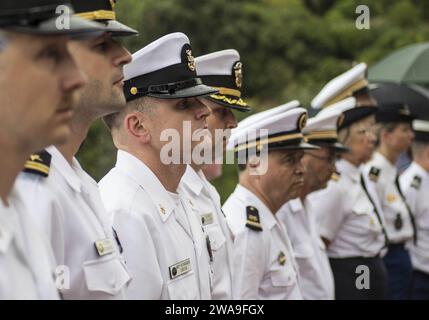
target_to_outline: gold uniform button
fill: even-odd
[[[138,89],[136,87],[132,87],[130,90],[130,92],[132,95],[136,95],[138,93]]]

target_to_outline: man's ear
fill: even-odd
[[[255,176],[259,176],[266,173],[266,172],[261,164],[261,160],[260,156],[256,155],[255,155],[248,157],[247,167],[249,171],[249,175]]]
[[[125,116],[123,121],[123,125],[128,135],[132,136],[132,137],[136,138],[143,143],[149,143],[150,139],[150,132],[148,129],[147,123],[148,119],[143,113],[139,112],[131,112]]]

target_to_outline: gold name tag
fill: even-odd
[[[102,256],[110,254],[114,251],[114,248],[112,239],[107,239],[109,238],[105,239],[104,239],[96,241],[95,244],[96,249],[100,257],[101,256]]]
[[[189,258],[187,259],[182,261],[176,264],[169,267],[170,279],[174,279],[182,275],[187,273],[192,270],[190,259]]]
[[[213,213],[209,212],[211,213],[208,213],[201,215],[202,224],[205,225],[212,224],[214,220],[213,219]]]

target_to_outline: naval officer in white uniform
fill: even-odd
[[[185,129],[191,127],[191,134],[204,138],[207,132],[207,117],[211,111],[200,101],[200,97],[218,92],[207,86],[197,77],[195,63],[188,37],[182,33],[171,33],[153,42],[133,54],[133,62],[125,68],[125,93],[128,103],[124,111],[104,119],[111,129],[114,144],[118,149],[116,166],[99,182],[104,203],[113,219],[115,228],[120,236],[125,255],[133,280],[128,289],[129,299],[212,299],[212,251],[209,238],[202,227],[200,219],[188,202],[177,190],[192,151],[201,141],[192,139]]]
[[[300,197],[289,201],[280,209],[278,216],[285,224],[291,241],[299,271],[299,283],[304,300],[334,300],[334,281],[325,246],[320,236],[316,220],[317,208],[311,207],[311,193],[326,187],[328,182],[335,171],[335,163],[337,155],[349,150],[338,142],[337,128],[342,118],[342,113],[340,112],[324,116],[316,116],[310,119],[303,131],[305,137],[309,143],[319,146],[320,150],[309,150],[304,153],[303,162],[306,169],[303,186],[300,192]]]
[[[293,251],[284,225],[276,215],[283,204],[292,198],[296,197],[303,182],[304,169],[301,162],[303,150],[317,148],[304,142],[301,130],[305,125],[307,114],[305,108],[293,108],[269,117],[259,116],[238,131],[233,140],[234,150],[238,160],[245,164],[240,164],[239,183],[234,191],[225,203],[223,208],[234,237],[234,269],[236,276],[235,292],[238,299],[302,299],[297,278],[297,268],[294,258]],[[268,130],[264,133],[261,129]]]
[[[231,130],[236,127],[237,121],[233,110],[242,112],[251,110],[241,96],[243,79],[242,74],[242,65],[239,54],[236,50],[230,49],[201,56],[195,59],[197,74],[202,79],[204,83],[218,89],[219,93],[208,96],[202,101],[210,108],[211,113],[207,120],[211,138],[210,152],[206,155],[208,163],[195,161],[187,168],[179,186],[179,191],[188,199],[191,206],[199,216],[204,228],[210,239],[211,248],[213,253],[213,299],[233,299],[232,290],[234,286],[232,265],[233,261],[231,233],[227,225],[224,214],[221,209],[220,197],[215,188],[211,185],[203,172],[205,166],[212,163],[222,163],[223,157]]]

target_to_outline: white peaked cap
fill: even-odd
[[[429,134],[429,121],[423,120],[414,120],[412,124],[413,125],[413,129],[416,131],[428,132]]]
[[[314,98],[311,103],[312,108],[317,109],[323,108],[328,106],[338,101],[351,96],[355,92],[367,86],[368,82],[366,79],[366,75],[367,65],[364,63],[360,63],[349,70],[333,79],[326,84],[322,89]]]
[[[325,114],[319,114],[312,118],[307,121],[307,124],[303,130],[303,134],[308,134],[313,132],[330,131],[337,131],[337,123],[342,114],[342,112],[338,110]]]
[[[356,104],[356,98],[352,97],[350,97],[335,103],[324,109],[319,112],[316,116],[317,117],[322,117],[329,116],[333,114],[335,115],[344,113],[346,111],[355,108]]]
[[[350,150],[338,141],[338,129],[342,122],[344,118],[342,111],[335,107],[335,110],[321,114],[320,113],[314,117],[308,120],[307,124],[303,130],[303,133],[308,143],[309,143],[323,147],[327,147],[333,149],[338,152],[346,152]]]
[[[290,147],[292,145],[300,149],[311,148],[317,148],[308,144],[303,141],[302,129],[305,125],[307,118],[307,112],[305,108],[293,108],[269,117],[256,121],[241,129],[238,134],[231,138],[233,147],[228,149],[237,151],[237,146],[240,150],[240,145],[244,145],[246,149],[246,142],[256,141],[260,134],[264,133],[260,130],[267,130],[269,148],[275,145],[277,147]],[[256,132],[256,138],[254,135]]]
[[[235,63],[240,60],[240,55],[236,50],[232,49],[226,49],[228,50],[223,50],[197,57],[195,60],[197,71],[197,76],[214,75],[231,75],[232,69]]]
[[[244,119],[238,123],[237,127],[231,130],[231,136],[228,143],[227,150],[231,150],[235,147],[233,142],[235,138],[239,135],[241,135],[241,131],[246,129],[248,126],[252,126],[253,124],[263,120],[277,115],[285,112],[292,109],[300,107],[300,103],[297,99],[273,108],[256,113]]]
[[[124,66],[124,75],[126,80],[155,71],[159,70],[172,65],[182,63],[181,56],[182,49],[185,44],[190,44],[189,38],[185,34],[178,32],[163,36],[133,54],[131,63]]]
[[[415,133],[415,141],[421,141],[419,142],[429,143],[429,121],[425,120],[418,119],[413,121],[412,125]]]

